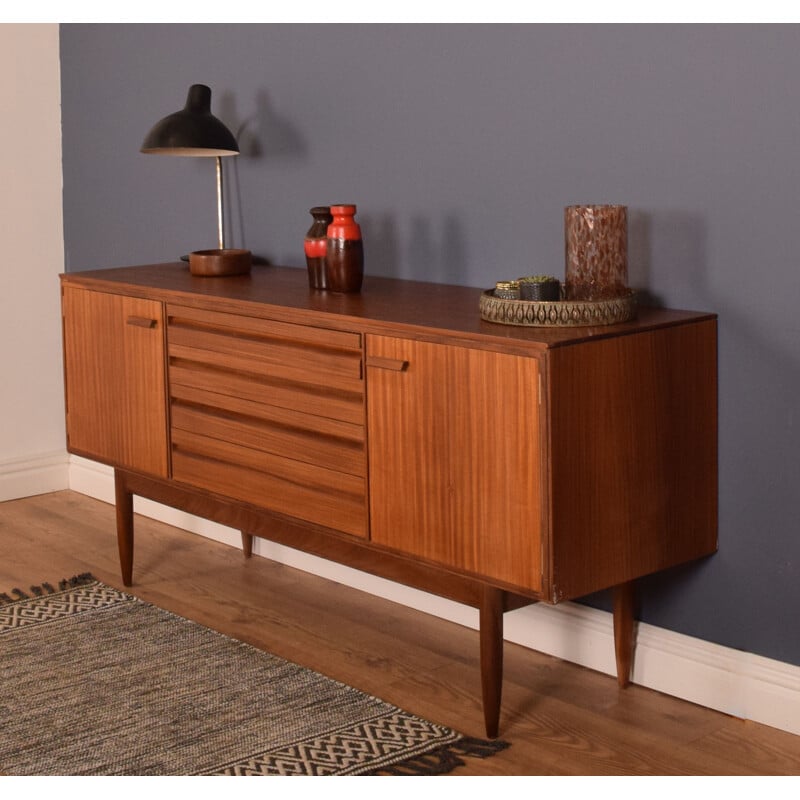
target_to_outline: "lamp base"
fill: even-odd
[[[243,249],[224,248],[196,251],[189,254],[189,267],[191,274],[196,276],[217,277],[246,274],[250,272],[252,264],[252,256],[251,251]]]

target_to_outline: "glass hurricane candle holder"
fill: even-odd
[[[565,293],[568,300],[604,300],[622,296],[628,291],[627,282],[627,207],[620,205],[577,205],[566,207],[564,212],[566,264],[565,269]]]

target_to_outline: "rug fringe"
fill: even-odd
[[[97,580],[91,573],[83,573],[67,579],[62,579],[58,584],[58,591],[62,591],[68,588],[72,588],[88,584]],[[8,593],[0,593],[0,605],[16,602],[20,600],[29,599],[31,595],[18,588],[14,588]],[[40,584],[29,587],[29,592],[35,597],[41,597],[46,595],[55,593],[57,590],[50,583],[45,581]]]
[[[462,757],[487,758],[509,747],[509,743],[502,740],[486,740],[468,737],[463,737],[455,742],[434,750],[388,766],[382,767],[368,774],[372,775],[419,776],[428,776],[448,774],[458,767],[466,765]]]
[[[62,591],[67,588],[72,588],[85,585],[96,581],[96,578],[92,574],[87,572],[72,577],[68,579],[64,579],[59,582],[59,591]]]

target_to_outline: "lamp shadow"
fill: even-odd
[[[254,159],[260,159],[276,157],[287,158],[301,158],[308,154],[308,144],[298,129],[292,122],[275,111],[266,90],[262,89],[256,93],[254,112],[244,118],[236,112],[235,101],[231,92],[222,96],[221,106],[226,119],[236,120],[234,127],[242,156]]]
[[[245,116],[238,110],[236,95],[227,91],[220,98],[220,117],[229,121],[231,129],[235,131],[241,157],[261,161],[278,158],[282,160],[302,158],[308,154],[308,144],[297,127],[274,110],[267,91],[262,89],[256,93],[255,108],[251,114]],[[233,240],[241,247],[247,247],[247,233],[245,225],[244,203],[239,172],[239,159],[230,159],[224,190],[226,205],[226,228],[234,232]],[[253,253],[253,264],[260,266],[270,265],[271,259],[262,254]]]

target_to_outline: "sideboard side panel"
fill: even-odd
[[[552,530],[552,600],[576,597],[716,552],[717,542],[717,388],[716,319],[551,350],[550,375]]]

